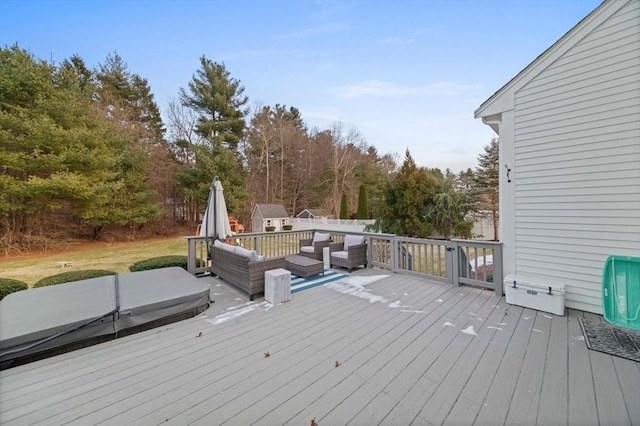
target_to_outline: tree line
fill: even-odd
[[[407,150],[401,167],[396,153],[380,153],[366,142],[356,127],[337,122],[327,129],[308,128],[298,108],[279,104],[250,106],[241,81],[231,76],[225,65],[201,56],[199,69],[169,105],[164,123],[147,79],[129,70],[123,58],[114,51],[93,70],[77,54],[59,63],[42,60],[16,45],[0,49],[0,251],[7,253],[46,248],[74,238],[99,239],[107,235],[121,238],[169,232],[180,224],[195,229],[206,204],[213,176],[219,176],[224,186],[228,210],[248,226],[255,203],[282,203],[292,216],[305,208],[322,208],[334,214],[376,219],[375,229],[404,235],[427,236],[437,232],[444,236],[470,236],[470,216],[497,213],[497,141],[492,141],[479,158],[479,168],[456,173],[417,167]]]

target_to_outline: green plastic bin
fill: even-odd
[[[640,258],[636,257],[622,256],[613,255],[608,257],[604,265],[602,283],[602,298],[604,318],[610,323],[620,326],[640,330]]]

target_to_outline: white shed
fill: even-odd
[[[500,135],[500,239],[503,243],[504,274],[521,273],[564,282],[566,286],[566,306],[601,314],[601,285],[604,262],[609,254],[640,256],[640,0],[608,0],[603,3],[474,111],[476,116]]]
[[[279,204],[256,204],[253,210],[252,217],[252,232],[265,232],[267,227],[273,227],[275,231],[281,231],[285,225],[291,225],[291,220],[284,206]]]

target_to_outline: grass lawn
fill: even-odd
[[[187,241],[182,236],[169,238],[139,242],[111,243],[85,243],[70,247],[64,250],[39,254],[33,253],[21,256],[14,256],[0,257],[0,277],[17,279],[27,283],[30,287],[43,277],[69,271],[92,269],[108,270],[123,273],[129,272],[129,266],[135,262],[149,258],[167,255],[187,255]],[[71,262],[71,265],[61,268],[56,262]]]

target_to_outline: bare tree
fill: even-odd
[[[354,183],[359,159],[366,150],[366,143],[358,130],[353,126],[345,126],[339,122],[334,124],[330,132],[333,140],[332,155],[330,166],[330,177],[331,181],[329,198],[332,210],[336,215],[340,210],[340,205],[342,194],[353,195],[357,189],[359,185],[349,185]],[[353,197],[349,197],[353,204]]]

